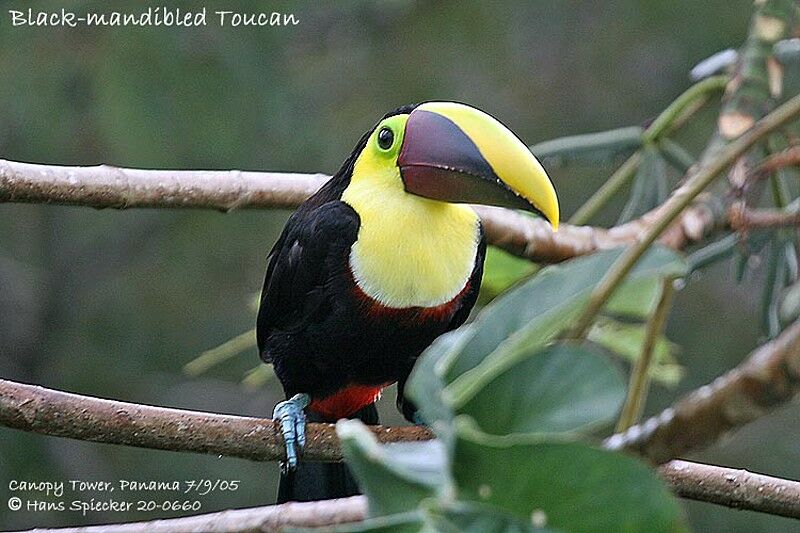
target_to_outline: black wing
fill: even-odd
[[[350,247],[356,240],[360,223],[359,215],[348,205],[337,200],[318,205],[306,205],[295,213],[288,221],[279,239],[271,251],[257,320],[257,337],[260,355],[264,361],[271,362],[270,354],[265,353],[265,346],[270,334],[275,331],[287,332],[298,331],[314,318],[325,303],[325,290],[329,280],[334,276],[343,274],[342,269],[347,267]]]

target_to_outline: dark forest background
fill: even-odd
[[[752,3],[742,0],[483,2],[392,0],[388,1],[204,3],[207,9],[293,12],[300,22],[296,27],[95,29],[11,28],[6,10],[27,8],[29,3],[0,1],[0,158],[41,163],[84,165],[104,163],[145,168],[229,168],[333,173],[361,134],[387,110],[408,102],[438,99],[465,101],[498,117],[530,144],[558,136],[645,123],[689,85],[688,72],[696,62],[721,49],[739,46],[746,34]],[[267,417],[282,394],[275,379],[256,391],[240,385],[242,374],[259,362],[254,349],[199,379],[186,376],[181,367],[203,351],[253,327],[252,301],[262,284],[266,255],[289,213],[280,211],[218,213],[203,211],[100,211],[78,208],[0,204],[0,377],[71,391],[136,402]],[[239,491],[202,497],[204,512],[273,502],[278,465],[93,444],[28,434],[0,428],[0,529],[156,518],[158,514],[97,514],[9,512],[6,506],[9,480],[131,479],[144,480],[241,479]],[[675,388],[655,387],[647,408],[650,413],[735,365],[760,341],[760,291],[751,290],[761,273],[757,263],[738,285],[731,264],[721,264],[679,293],[667,335],[681,346],[679,358],[687,373]],[[760,420],[694,458],[800,479],[800,412],[792,407]],[[683,502],[696,531],[790,531],[796,524],[784,519]],[[565,219],[607,178],[612,166],[553,171]],[[37,5],[81,11],[141,8],[132,2],[58,1]],[[706,111],[706,129],[696,125],[682,134],[688,144],[709,134],[714,109]],[[400,423],[391,390],[381,403],[385,422]],[[170,7],[199,8],[200,2],[169,2]],[[621,204],[608,210],[606,222],[614,222]]]

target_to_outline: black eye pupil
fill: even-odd
[[[392,131],[388,128],[382,128],[378,135],[378,143],[380,147],[385,150],[390,148],[393,143],[394,135]]]

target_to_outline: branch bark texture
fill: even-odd
[[[656,416],[606,439],[605,446],[610,449],[634,452],[656,464],[663,463],[688,452],[708,445],[724,434],[753,420],[794,398],[800,390],[800,321],[785,329],[775,340],[758,348],[744,363],[718,378],[713,382],[691,393]]]
[[[108,166],[78,167],[23,163],[0,159],[0,203],[35,203],[123,209],[130,208],[202,208],[228,212],[236,209],[267,208],[291,209],[296,207],[312,194],[329,178],[325,175],[265,172],[227,171],[147,170]],[[564,224],[555,234],[546,222],[509,210],[483,206],[474,206],[482,219],[488,241],[513,254],[539,262],[551,263],[638,241],[659,216],[658,208],[636,220],[610,229]],[[662,238],[663,243],[674,248],[681,248],[691,242],[698,241],[724,218],[724,210],[714,209],[709,197],[687,210]]]
[[[116,444],[155,449],[222,455],[260,461],[276,461],[285,459],[285,448],[279,428],[272,420],[158,407],[90,397],[0,379],[0,425],[31,432],[103,443]],[[304,458],[311,461],[340,461],[342,457],[333,424],[307,424],[307,442]],[[380,442],[425,440],[431,438],[430,432],[419,426],[403,427],[370,426]]]

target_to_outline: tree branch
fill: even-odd
[[[247,208],[294,208],[319,188],[329,177],[321,174],[303,174],[229,171],[140,170],[108,166],[76,167],[31,164],[0,160],[0,202],[35,203],[88,206],[98,208],[203,208],[224,211]],[[556,262],[604,248],[612,248],[634,239],[640,230],[635,224],[613,231],[596,228],[563,226],[559,232],[554,234],[547,223],[509,210],[480,206],[475,206],[482,218],[488,241],[518,255],[542,262]]]
[[[752,209],[748,208],[742,203],[737,203],[732,205],[729,211],[729,222],[732,229],[738,231],[747,231],[751,229],[759,229],[776,228],[800,225],[800,211],[794,210],[771,209],[767,208],[761,209]]]
[[[800,519],[800,482],[776,478],[739,469],[733,469],[678,460],[674,460],[659,467],[659,474],[679,497],[711,503],[733,508],[757,511],[792,518]]]
[[[367,502],[363,495],[347,498],[304,503],[293,503],[219,512],[180,518],[131,523],[72,528],[40,529],[20,533],[127,533],[173,533],[193,531],[216,533],[272,532],[288,527],[315,527],[361,521],[367,517]],[[800,482],[788,480],[722,467],[676,460],[659,467],[659,474],[675,493],[682,497],[740,509],[760,512],[800,519]]]
[[[0,379],[0,425],[30,432],[97,442],[166,450],[223,455],[261,461],[283,460],[285,451],[280,431],[272,420],[157,407],[89,397]],[[657,416],[608,438],[604,444],[608,449],[632,451],[655,463],[662,463],[712,442],[724,433],[747,423],[788,401],[800,390],[800,322],[796,322],[773,341],[755,350],[748,360],[707,386],[700,388]],[[333,424],[309,424],[305,459],[313,461],[337,461],[342,459]],[[431,439],[430,431],[417,426],[399,427],[371,426],[378,440],[384,442]]]
[[[77,167],[23,163],[0,159],[0,203],[37,203],[123,209],[128,208],[204,208],[227,212],[235,209],[256,208],[295,208],[314,192],[329,178],[325,175],[264,172],[223,171],[151,170],[122,168],[105,165],[90,167]],[[483,206],[475,206],[483,221],[487,241],[513,254],[543,263],[559,262],[577,256],[637,242],[657,218],[661,210],[655,210],[634,221],[609,229],[563,224],[555,234],[546,222],[509,210]],[[684,212],[681,218],[667,230],[661,240],[667,246],[678,248],[699,240],[718,225],[725,212],[715,208],[714,198],[706,198]]]
[[[272,420],[158,407],[84,396],[0,379],[0,425],[41,434],[104,443],[125,445],[146,448],[229,456],[259,461],[276,461],[285,459],[285,448],[279,427]],[[311,461],[340,461],[342,457],[333,424],[308,424],[307,441],[304,458]],[[418,426],[400,427],[370,426],[380,442],[425,440],[432,437],[428,430]]]
[[[756,349],[746,361],[711,383],[687,395],[673,406],[653,417],[605,440],[604,445],[609,449],[631,451],[657,464],[663,463],[688,452],[708,445],[724,434],[764,415],[770,410],[791,400],[800,390],[800,322],[796,322],[785,330],[774,340]]]

